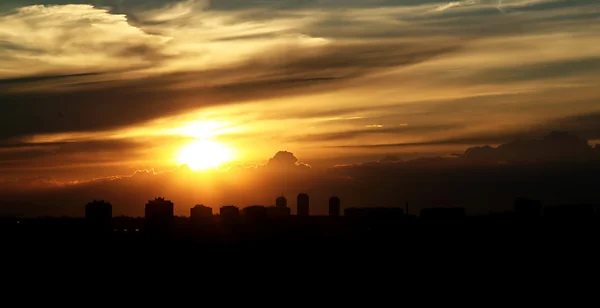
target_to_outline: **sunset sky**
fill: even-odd
[[[141,169],[170,170],[183,163],[199,168],[263,164],[278,151],[289,151],[314,169],[375,160],[390,154],[405,159],[461,153],[468,147],[503,143],[522,136],[539,137],[553,130],[567,130],[595,144],[600,142],[600,3],[596,0],[479,0],[451,2],[429,0],[1,0],[0,5],[0,179],[45,176],[65,182],[129,174]]]

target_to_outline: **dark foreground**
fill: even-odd
[[[143,218],[113,218],[109,224],[94,224],[84,219],[68,218],[51,218],[25,219],[5,218],[0,221],[0,236],[5,246],[48,247],[123,247],[127,249],[161,247],[169,246],[174,249],[192,252],[210,251],[216,253],[231,250],[255,250],[288,249],[305,251],[334,252],[343,250],[402,251],[431,251],[449,249],[529,249],[565,246],[592,247],[597,245],[600,233],[600,220],[597,216],[559,219],[506,217],[468,217],[444,220],[425,220],[410,216],[385,218],[311,217],[298,217],[294,216],[264,219],[239,219],[222,221],[216,217],[202,221],[191,221],[187,218],[175,218],[171,221],[152,224],[147,223]]]
[[[595,217],[572,219],[520,219],[513,217],[474,217],[452,220],[420,220],[415,217],[364,219],[341,217],[299,217],[291,216],[276,219],[220,221],[216,218],[202,222],[193,222],[186,218],[175,218],[172,224],[148,226],[142,218],[113,218],[109,226],[91,225],[84,219],[44,219],[24,220],[4,219],[0,225],[4,271],[20,277],[49,277],[53,280],[63,277],[81,276],[71,281],[101,288],[112,282],[161,286],[185,282],[190,286],[207,283],[213,286],[266,289],[281,288],[288,289],[297,284],[326,292],[332,288],[339,288],[339,294],[353,295],[350,287],[359,288],[365,294],[377,294],[383,287],[398,290],[399,283],[424,291],[434,288],[460,288],[464,294],[467,285],[496,290],[490,283],[503,286],[507,280],[513,286],[521,283],[525,289],[542,281],[566,283],[570,274],[589,275],[597,268],[600,221]]]

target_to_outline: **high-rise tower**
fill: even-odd
[[[297,215],[300,216],[309,216],[309,198],[308,194],[304,193],[300,193],[297,197]]]
[[[340,216],[340,198],[336,197],[337,196],[332,196],[329,200],[329,216],[336,217]]]

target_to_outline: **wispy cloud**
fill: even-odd
[[[466,5],[472,5],[477,3],[474,1],[458,1],[456,2],[448,2],[447,4],[441,5],[435,8],[435,11],[445,11],[445,10]]]

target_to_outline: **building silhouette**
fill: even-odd
[[[344,211],[345,217],[356,218],[366,218],[389,219],[400,218],[404,216],[404,210],[401,208],[372,207],[366,208],[349,208]]]
[[[466,212],[464,208],[460,207],[441,207],[439,208],[425,208],[420,211],[420,218],[424,220],[458,220],[462,219],[466,217]]]
[[[276,207],[279,208],[287,208],[287,199],[283,196],[281,196],[276,199]]]
[[[190,217],[191,221],[205,221],[209,220],[213,217],[212,208],[199,204],[190,209]]]
[[[541,217],[542,213],[542,202],[539,200],[534,200],[526,198],[517,198],[514,202],[514,207],[515,215],[519,218],[530,219],[537,218]]]
[[[285,217],[290,215],[290,209],[287,207],[283,208],[275,206],[271,206],[266,208],[267,212],[267,216],[271,218],[278,218]]]
[[[269,217],[276,218],[285,217],[290,215],[290,209],[287,205],[287,200],[285,197],[281,196],[276,199],[276,205],[267,208],[267,216]]]
[[[543,209],[544,213],[544,217],[552,219],[582,219],[593,218],[596,213],[596,207],[592,205],[584,204],[579,205],[568,205],[550,206]]]
[[[340,198],[335,196],[332,196],[329,200],[329,216],[333,217],[337,217],[340,216]]]
[[[112,219],[112,205],[104,200],[95,200],[87,204],[85,208],[85,215],[86,221],[91,222],[99,222],[103,223],[108,222]]]
[[[245,207],[242,211],[242,212],[245,218],[252,220],[258,220],[263,219],[267,217],[267,208],[263,206],[257,205],[253,205],[255,206],[251,206]]]
[[[304,193],[300,193],[297,197],[297,215],[300,216],[309,216],[309,198],[308,194]]]
[[[85,207],[85,219],[88,226],[91,230],[98,231],[109,231],[111,227],[112,219],[112,205],[104,200],[95,201],[88,203]]]
[[[240,216],[240,212],[239,208],[233,205],[228,205],[226,206],[222,206],[219,211],[220,218],[223,220],[231,220],[236,219]]]
[[[159,197],[154,200],[150,200],[145,207],[145,218],[147,227],[155,227],[168,226],[173,223],[174,213],[174,204],[169,200]]]

